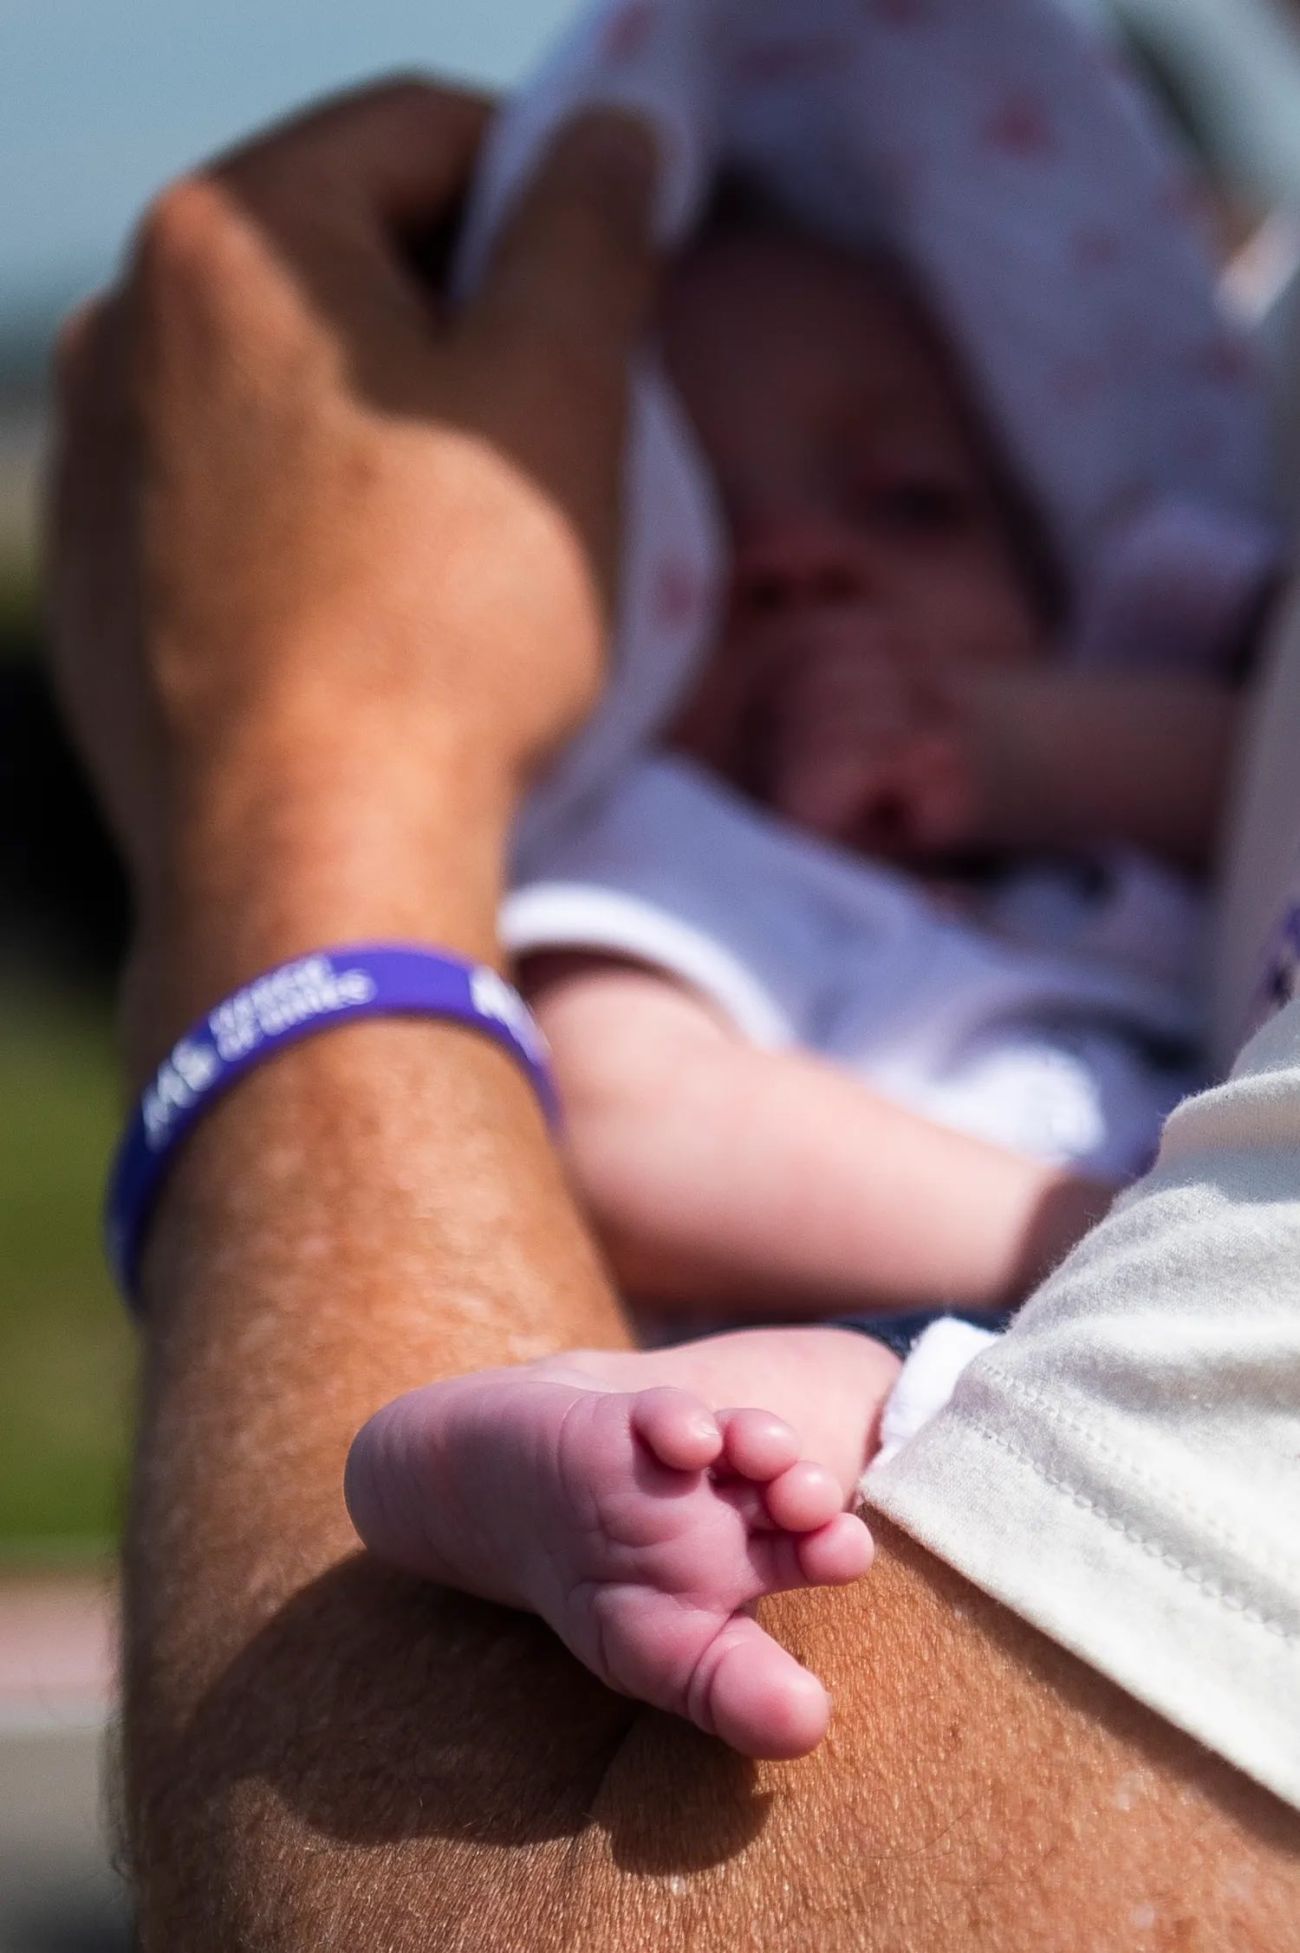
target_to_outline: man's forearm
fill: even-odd
[[[417,1023],[340,1030],[290,1052],[245,1084],[197,1133],[161,1211],[148,1261],[144,1410],[127,1548],[127,1800],[147,1946],[355,1945],[357,1936],[330,1937],[315,1904],[344,1904],[347,1881],[322,1856],[318,1812],[330,1811],[326,1835],[366,1836],[372,1799],[412,1794],[392,1758],[412,1742],[408,1663],[431,1659],[409,1588],[377,1577],[350,1583],[331,1573],[355,1546],[340,1494],[346,1446],[366,1414],[411,1383],[465,1366],[524,1359],[561,1343],[618,1342],[622,1326],[564,1194],[530,1093],[502,1055],[470,1034]],[[265,1930],[204,1939],[202,1922],[215,1904],[284,1909],[285,1941]],[[268,1727],[280,1728],[299,1796],[283,1799],[265,1751]],[[320,1717],[346,1731],[337,1744],[312,1739]],[[258,1809],[256,1836],[245,1835],[239,1807]],[[354,1720],[357,1704],[369,1703],[367,1728]]]
[[[144,1257],[143,1414],[127,1541],[126,1736],[127,1813],[147,1947],[355,1946],[367,1897],[360,1861],[348,1878],[325,1845],[365,1837],[377,1802],[412,1796],[410,1665],[437,1659],[409,1583],[338,1571],[356,1545],[340,1492],[346,1448],[362,1421],[388,1397],[440,1372],[529,1358],[561,1344],[620,1342],[623,1324],[566,1192],[531,1088],[509,1058],[474,1032],[425,1021],[337,1027],[276,1057],[213,1109],[190,1139],[165,1190]],[[215,823],[203,871],[197,832],[181,839],[196,861],[182,913],[172,904],[163,948],[143,946],[134,970],[133,1061],[138,1073],[193,1013],[280,957],[348,938],[413,935],[471,955],[491,953],[497,875],[458,851],[454,834],[474,828],[445,783],[404,841],[397,824],[404,797],[391,768],[385,848],[339,824],[332,849],[302,857],[258,814],[254,831]],[[493,828],[477,781],[472,796],[490,850]],[[346,1731],[337,1744],[313,1738],[321,1719]],[[328,1923],[358,1905],[348,1933]]]

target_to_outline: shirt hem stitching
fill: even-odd
[[[1001,1449],[1029,1468],[1039,1479],[1083,1509],[1093,1514],[1109,1529],[1180,1576],[1212,1602],[1291,1646],[1300,1638],[1295,1629],[1254,1607],[1240,1596],[1208,1579],[1201,1570],[1185,1563],[1148,1536],[1132,1528],[1067,1479],[1053,1473],[1002,1434],[997,1433],[954,1405],[949,1408],[977,1437]]]

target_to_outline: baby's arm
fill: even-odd
[[[1129,844],[1188,868],[1203,869],[1211,859],[1221,820],[1241,707],[1241,695],[1217,679],[1171,674],[1088,674],[1050,669],[982,674],[957,685],[957,716],[963,726],[974,783],[972,797],[974,840],[984,845],[1016,850],[1046,848],[1071,850],[1113,843]]]
[[[1019,1300],[1107,1208],[1112,1189],[929,1122],[807,1053],[758,1049],[745,1042],[698,996],[660,973],[608,959],[565,956],[537,961],[524,979],[554,1053],[572,1169],[623,1288],[639,1298],[789,1318],[864,1307],[903,1308],[934,1303],[997,1307]]]
[[[1195,870],[1207,866],[1219,828],[1241,706],[1240,694],[1219,679],[1175,673],[1080,672],[1049,665],[986,668],[872,654],[861,644],[849,644],[848,655],[824,659],[774,726],[765,798],[795,824],[866,853],[921,863],[968,851],[1084,851],[1125,843]]]

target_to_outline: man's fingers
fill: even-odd
[[[649,304],[653,283],[652,217],[656,158],[650,133],[642,121],[605,109],[578,119],[560,134],[515,210],[493,255],[482,288],[458,322],[458,336],[477,372],[478,396],[517,463],[565,513],[609,602],[615,582],[619,531],[619,463],[626,421],[628,359]]]
[[[53,485],[62,494],[67,481],[78,493],[97,486],[110,475],[104,464],[105,449],[124,450],[133,418],[127,369],[124,303],[120,293],[111,293],[84,303],[63,322],[56,341],[54,362],[57,393]],[[106,491],[120,499],[120,488],[115,484]]]
[[[95,298],[82,303],[66,316],[59,327],[54,346],[54,366],[55,378],[61,395],[75,394],[84,382],[83,378],[88,364],[93,357],[105,304],[104,298]]]
[[[300,201],[304,194],[319,195],[326,186],[343,202],[372,214],[383,228],[401,230],[439,221],[459,202],[469,183],[493,106],[485,98],[416,78],[400,78],[337,97],[277,126],[254,142],[219,158],[211,168],[251,204],[274,200],[281,193]]]
[[[652,232],[656,158],[652,134],[644,121],[622,111],[603,110],[580,117],[560,133],[516,208],[492,256],[484,286],[468,312],[466,327],[471,334],[486,330],[495,344],[507,343],[525,361],[606,361],[620,369],[648,306],[654,283]]]

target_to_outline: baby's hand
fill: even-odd
[[[906,645],[864,641],[860,628],[808,649],[810,654],[786,665],[771,695],[765,799],[794,823],[827,839],[873,853],[907,860],[935,856],[974,842],[979,824],[980,782],[960,700],[933,665]]]

